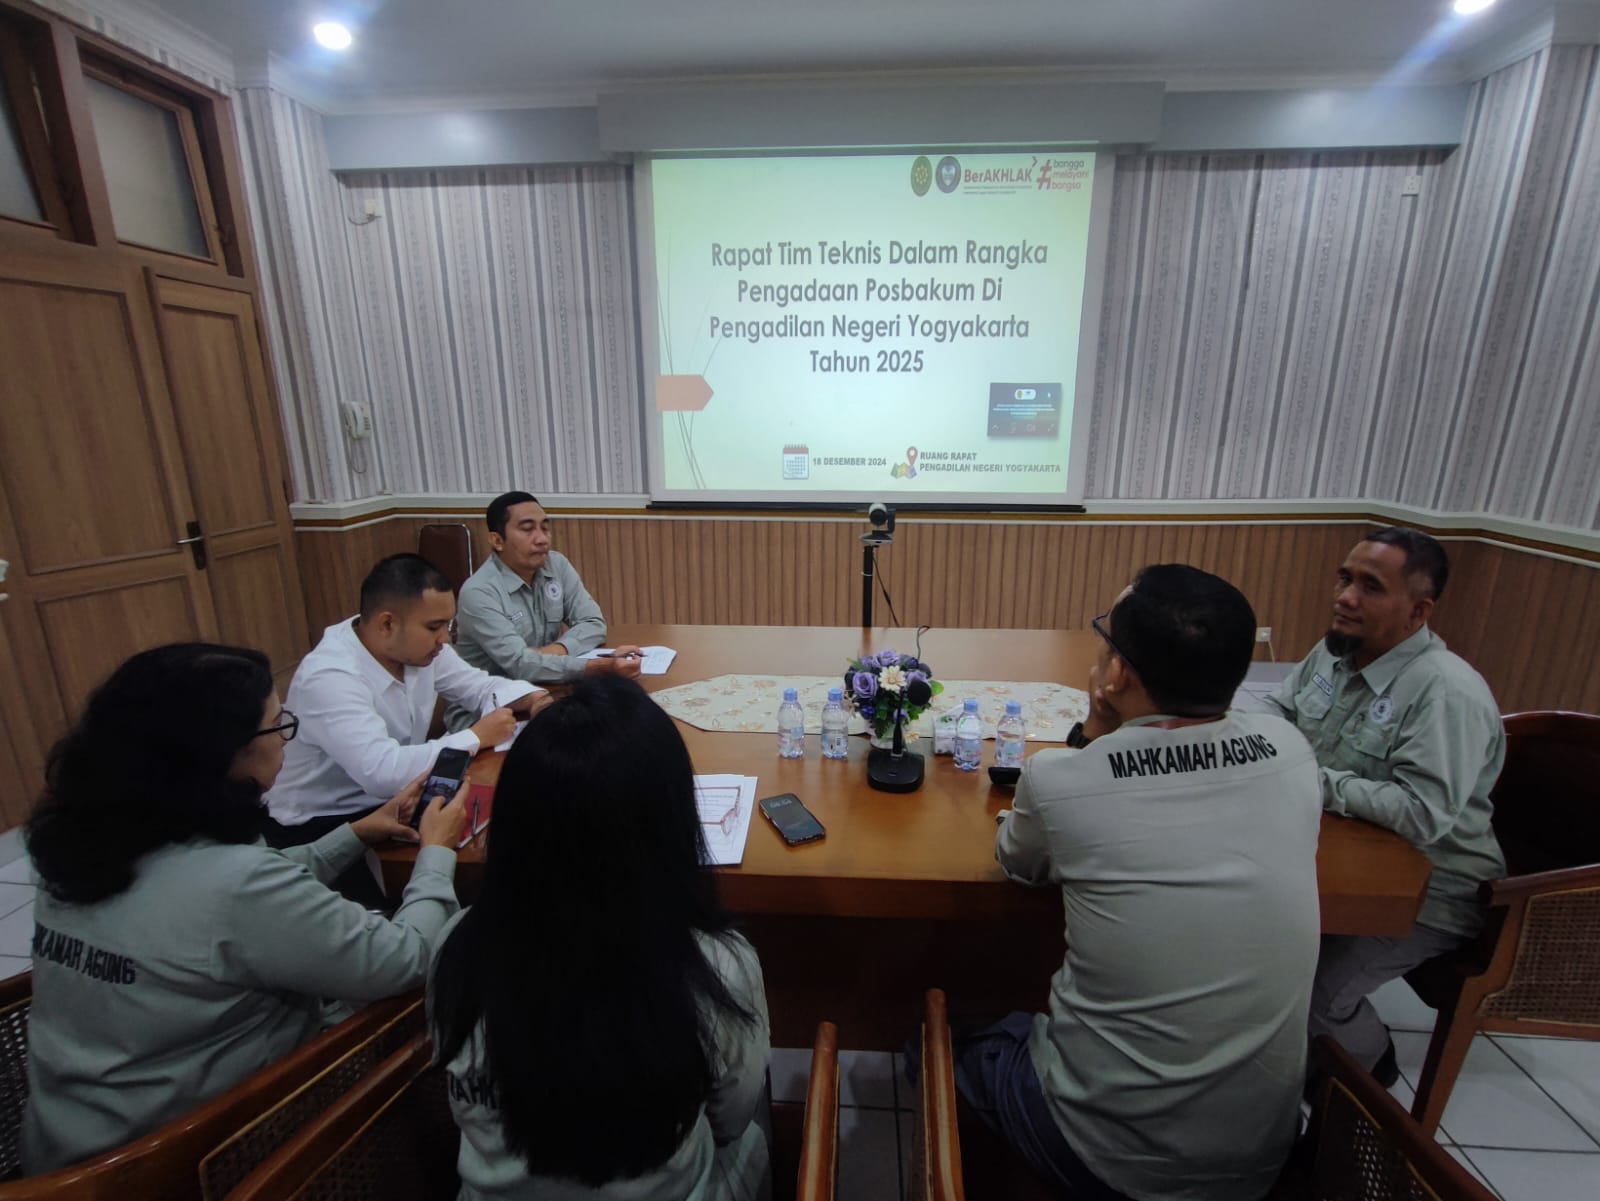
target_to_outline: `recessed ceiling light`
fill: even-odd
[[[317,42],[328,49],[339,51],[346,49],[352,44],[353,38],[349,29],[343,24],[336,22],[322,22],[314,25],[312,32]],[[1458,0],[1463,4],[1469,0]]]
[[[1473,15],[1487,8],[1493,4],[1495,0],[1455,0],[1454,7],[1454,12],[1459,15]]]

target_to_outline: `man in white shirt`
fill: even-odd
[[[270,814],[265,833],[270,846],[301,846],[381,805],[431,768],[441,749],[458,748],[473,753],[512,737],[519,715],[528,715],[549,701],[549,694],[526,683],[491,675],[463,663],[449,643],[456,605],[447,579],[417,554],[398,554],[378,562],[361,586],[360,615],[329,627],[316,647],[300,664],[289,687],[286,705],[299,719],[298,735],[286,745],[283,769],[265,799]],[[340,893],[375,908],[386,907],[382,890],[367,863],[358,863],[334,882]],[[468,728],[429,742],[427,735],[438,696],[484,715]]]

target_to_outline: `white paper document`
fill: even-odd
[[[666,673],[675,659],[677,653],[675,649],[663,646],[649,646],[641,648],[643,655],[641,662],[641,675],[661,675]],[[584,660],[611,656],[612,652],[610,648],[598,648],[583,655]]]
[[[508,751],[516,740],[527,726],[528,720],[520,720],[516,724],[513,734],[508,739],[497,745],[494,749],[498,752],[503,752]]]
[[[757,778],[737,775],[695,775],[694,782],[699,815],[708,851],[708,864],[716,866],[733,866],[742,862],[755,800]]]

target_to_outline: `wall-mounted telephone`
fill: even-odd
[[[368,405],[356,402],[344,402],[341,407],[342,418],[347,436],[353,441],[358,441],[372,437],[373,430],[371,412]]]

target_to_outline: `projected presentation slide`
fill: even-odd
[[[667,495],[709,496],[849,494],[888,500],[987,494],[1058,503],[1067,496],[1095,165],[1093,152],[1025,152],[655,160],[650,167],[658,357],[653,399],[661,482]]]

